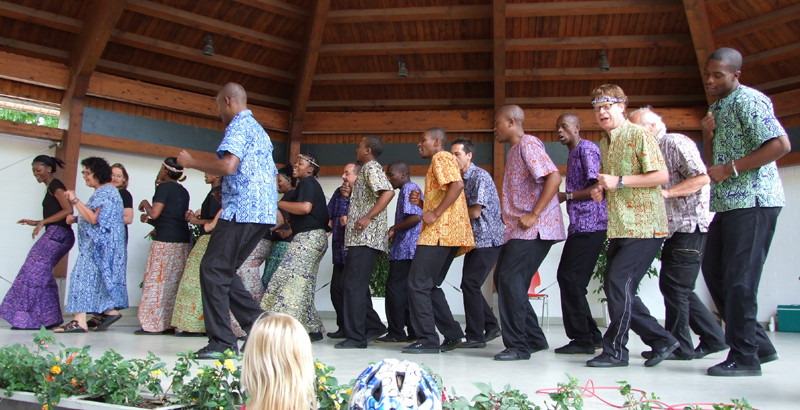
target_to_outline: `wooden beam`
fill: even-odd
[[[298,6],[297,6],[277,0],[234,0],[239,3],[245,4],[258,9],[266,11],[286,17],[301,21],[305,21],[308,16],[308,12],[304,9]]]
[[[306,32],[305,45],[300,62],[300,72],[293,93],[290,120],[290,147],[287,160],[289,163],[300,151],[300,145],[302,134],[302,126],[308,102],[319,53],[328,12],[330,7],[330,0],[314,0],[312,19]]]
[[[162,158],[170,156],[174,156],[181,150],[186,148],[175,147],[132,140],[102,135],[85,133],[83,137],[82,145],[112,150],[122,152],[147,155]],[[215,153],[186,149],[194,158],[202,160],[210,160],[216,158]]]
[[[643,14],[677,12],[681,7],[671,0],[651,0],[644,2],[637,0],[613,0],[609,1],[563,1],[548,3],[541,3],[509,4],[507,8],[507,17],[526,17],[563,16],[591,15],[626,14]]]
[[[327,100],[309,101],[308,107],[319,108],[339,108],[343,107],[358,108],[377,108],[406,107],[410,109],[421,106],[432,107],[453,107],[450,109],[457,109],[457,107],[482,106],[491,106],[495,102],[491,98],[459,98],[457,99],[394,99],[372,100]],[[579,96],[575,97],[528,97],[506,98],[506,104],[529,105],[543,105],[552,104],[569,105],[575,107],[583,107],[590,103],[588,97]],[[630,101],[636,104],[700,103],[704,100],[704,96],[698,95],[638,95],[634,96],[628,96]]]
[[[431,127],[442,127],[448,132],[491,132],[493,128],[494,110],[486,109],[468,110],[408,111],[374,112],[321,112],[311,111],[306,114],[303,135],[324,134],[347,134],[420,133]],[[574,112],[580,117],[583,131],[597,131],[601,130],[595,119],[587,96],[581,109],[526,109],[526,130],[552,131],[557,118],[565,112]],[[700,120],[706,112],[706,107],[680,108],[661,108],[655,105],[655,109],[671,130],[700,130]]]
[[[0,78],[7,79],[50,88],[63,89],[67,88],[69,73],[68,68],[64,65],[48,61],[0,51]]]
[[[699,73],[702,79],[707,59],[716,48],[710,25],[704,0],[683,0],[683,4],[691,35],[698,63]],[[714,101],[714,98],[706,93],[706,100],[709,105]]]
[[[542,69],[524,69],[506,70],[507,81],[563,81],[617,79],[652,79],[675,78],[697,78],[696,66],[649,66],[647,67],[612,67],[611,71],[601,72],[597,67],[587,68],[564,68]]]
[[[80,20],[57,14],[45,11],[23,6],[5,1],[0,1],[0,16],[22,21],[73,33],[79,33],[83,24]]]
[[[751,33],[757,32],[796,20],[800,14],[800,3],[798,3],[766,14],[744,20],[719,29],[713,32],[714,38],[720,42],[726,42],[733,38],[744,36]]]
[[[669,34],[665,35],[646,35],[612,36],[574,37],[515,38],[506,40],[506,51],[525,51],[562,50],[599,50],[613,48],[676,48],[685,47],[691,44],[691,37],[683,34]]]
[[[139,35],[134,33],[115,30],[112,36],[113,42],[143,50],[149,53],[156,53],[191,61],[232,71],[244,73],[262,78],[274,80],[286,83],[293,83],[296,77],[294,73],[277,69],[222,55],[216,51],[213,57],[207,56],[201,53],[198,49]]]
[[[339,73],[315,74],[313,80],[315,85],[355,85],[378,84],[384,85],[443,83],[486,82],[492,81],[493,70],[456,70],[452,71],[434,71],[418,72],[414,71],[410,72],[407,78],[399,78],[396,73],[377,73],[373,72],[355,73]]]
[[[495,112],[506,103],[506,9],[507,7],[506,0],[493,0],[492,5],[493,49],[493,93],[494,99],[493,106]],[[498,192],[502,192],[503,181],[505,166],[505,143],[494,142],[492,145],[492,168],[491,172]]]
[[[5,120],[0,120],[0,134],[7,134],[57,142],[61,142],[63,139],[64,130],[59,129]]]
[[[767,50],[744,57],[743,60],[745,64],[759,64],[761,65],[768,64],[800,55],[800,42],[795,42],[783,46]]]
[[[487,19],[491,17],[491,7],[482,5],[468,5],[462,6],[415,7],[399,8],[357,9],[336,10],[330,11],[328,18],[328,24],[366,23],[443,20]]]
[[[783,78],[779,80],[757,84],[752,87],[764,92],[773,89],[783,87],[795,85],[795,86],[800,85],[800,76],[793,76],[789,77]]]
[[[263,33],[234,24],[228,23],[160,4],[147,0],[129,0],[128,9],[134,12],[141,14],[210,32],[225,35],[243,41],[269,48],[293,53],[299,51],[300,47],[299,43]]]
[[[493,102],[491,98],[473,98],[471,99],[457,98],[455,99],[413,99],[383,100],[329,100],[309,101],[307,106],[316,108],[327,107],[333,108],[338,107],[378,108],[399,107],[410,107],[429,106],[448,107],[471,106],[490,106]]]
[[[776,117],[786,117],[798,114],[800,114],[800,89],[795,89],[797,90],[787,91],[769,96],[772,100],[775,111]]]
[[[320,55],[329,56],[388,55],[406,54],[410,53],[419,54],[471,53],[488,52],[492,52],[492,45],[491,40],[485,40],[429,41],[407,42],[369,43],[345,44],[329,44],[320,46]]]

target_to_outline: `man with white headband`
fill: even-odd
[[[629,330],[633,329],[652,350],[652,355],[643,363],[648,367],[657,365],[679,346],[678,341],[656,321],[636,294],[638,286],[658,252],[668,232],[666,213],[660,186],[668,182],[668,172],[656,138],[648,133],[646,129],[628,122],[625,116],[627,97],[618,85],[604,84],[592,91],[592,102],[597,122],[605,131],[600,141],[601,161],[598,183],[592,191],[593,200],[600,202],[605,196],[608,216],[607,234],[609,241],[604,289],[607,298],[610,322],[603,339],[603,352],[586,363],[590,367],[619,367],[628,365],[629,353],[626,347]]]

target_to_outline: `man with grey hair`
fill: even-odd
[[[645,128],[657,138],[669,172],[669,183],[662,185],[661,192],[665,202],[669,234],[663,245],[659,286],[664,298],[666,316],[665,328],[679,341],[680,345],[666,360],[689,360],[727,349],[721,327],[716,322],[714,317],[694,292],[695,283],[698,276],[711,216],[709,211],[710,187],[706,168],[696,144],[688,136],[668,132],[662,118],[649,107],[643,107],[629,114],[630,121]],[[701,338],[697,348],[693,348],[690,328]],[[641,354],[647,358],[653,354],[649,351]]]

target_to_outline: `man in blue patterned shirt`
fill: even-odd
[[[494,181],[488,172],[472,163],[474,144],[469,138],[459,137],[452,142],[451,151],[458,165],[464,181],[464,192],[468,207],[468,212],[474,236],[476,247],[465,255],[463,267],[461,287],[464,305],[466,325],[465,331],[466,341],[458,347],[465,348],[484,348],[487,342],[500,336],[500,326],[488,303],[482,293],[481,288],[497,261],[503,242],[504,225],[501,219],[501,211],[498,193]]]
[[[785,202],[782,185],[775,161],[790,151],[791,147],[787,134],[775,116],[771,100],[761,92],[740,84],[742,55],[732,48],[720,48],[710,55],[704,69],[704,83],[707,94],[716,98],[701,123],[703,130],[703,152],[712,184],[710,210],[716,213],[710,225],[702,268],[709,291],[726,324],[725,337],[731,348],[726,360],[708,369],[708,374],[714,376],[761,376],[761,364],[776,360],[778,356],[764,329],[757,322],[757,295],[760,278],[773,236],[778,216]]]
[[[185,149],[176,156],[180,165],[216,175],[223,175],[222,190],[222,213],[209,241],[208,248],[201,263],[201,285],[205,327],[210,341],[208,345],[194,353],[197,359],[212,359],[213,352],[223,352],[228,349],[238,354],[237,340],[230,325],[229,309],[245,331],[249,332],[253,323],[262,312],[259,304],[245,288],[235,270],[244,262],[270,228],[276,224],[277,208],[276,168],[272,156],[273,147],[269,137],[247,108],[247,96],[243,87],[235,83],[226,83],[219,92],[216,100],[221,119],[227,125],[224,137],[217,151],[217,161],[195,160]]]

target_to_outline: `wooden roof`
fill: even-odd
[[[587,108],[589,91],[599,84],[611,82],[621,85],[634,105],[649,104],[662,107],[699,107],[707,105],[698,63],[716,47],[729,46],[740,50],[746,58],[742,82],[771,93],[800,89],[800,1],[796,0],[604,0],[523,2],[518,0],[335,0],[135,0],[121,1],[45,0],[0,0],[0,51],[47,60],[92,73],[103,73],[212,96],[222,82],[237,81],[247,88],[251,103],[290,112],[298,119],[307,111],[395,111],[443,109],[491,109],[501,103],[516,103],[526,108]],[[104,23],[110,31],[107,40],[85,39],[87,27],[102,35]],[[79,46],[89,58],[96,52],[95,66],[74,61]],[[599,70],[599,52],[606,53],[611,69],[607,73]],[[398,78],[398,57],[405,60],[409,78]],[[203,55],[206,35],[213,39],[214,56]],[[90,50],[94,40],[100,49]]]

